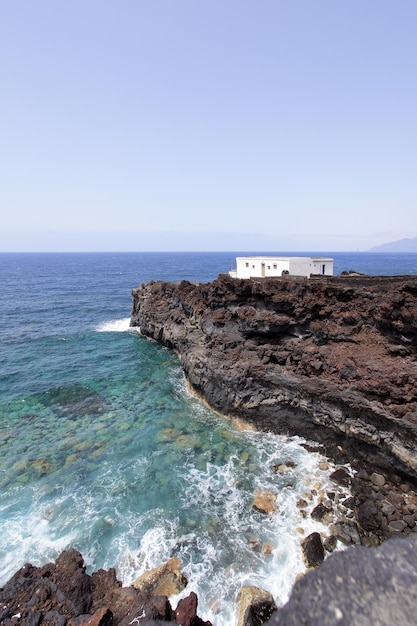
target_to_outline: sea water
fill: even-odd
[[[0,254],[0,585],[27,561],[39,565],[56,558],[63,549],[73,546],[82,552],[89,572],[115,566],[118,578],[128,585],[144,571],[177,555],[190,582],[182,596],[194,589],[199,597],[199,615],[219,626],[234,624],[234,600],[241,585],[255,585],[272,592],[278,604],[286,601],[297,574],[304,570],[299,541],[313,530],[327,530],[308,516],[321,492],[326,491],[332,466],[327,470],[321,454],[306,451],[301,438],[289,438],[237,428],[232,422],[215,414],[189,393],[175,354],[129,328],[131,289],[150,279],[208,281],[233,267],[236,253],[153,253],[81,254]],[[335,274],[348,269],[377,274],[417,274],[417,255],[335,254]],[[256,489],[276,492],[278,513],[266,516],[251,507]],[[301,499],[308,501],[307,516],[296,503]],[[284,472],[276,472],[276,466],[284,464]]]

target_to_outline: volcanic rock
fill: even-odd
[[[403,626],[412,626],[416,623],[415,616],[415,608],[417,604],[417,537],[390,539],[377,548],[356,547],[330,555],[318,569],[308,573],[296,582],[289,601],[283,608],[273,614],[268,626],[299,626],[303,624],[310,626],[389,626],[396,624]]]
[[[155,568],[146,571],[133,582],[134,587],[151,596],[169,596],[179,594],[185,588],[188,583],[186,576],[180,570],[180,561],[176,558],[171,558],[165,563]]]
[[[148,623],[152,620],[175,623],[175,614],[166,595],[153,596],[132,586],[125,587],[117,580],[114,568],[107,571],[101,569],[90,576],[86,574],[83,558],[79,552],[72,548],[60,554],[55,563],[49,563],[41,567],[35,567],[29,564],[20,569],[0,590],[0,625],[5,626],[13,626],[18,623],[27,626],[88,626],[126,626],[136,623]],[[189,626],[210,626],[209,622],[203,622],[196,614],[197,600],[191,597],[191,601],[184,601],[177,609],[183,620],[183,608],[188,607],[188,616],[193,605],[193,615],[189,622]]]
[[[212,626],[210,622],[204,621],[197,616],[197,612],[198,600],[197,595],[192,591],[189,596],[180,600],[174,613],[175,617],[175,623],[179,624],[182,626]]]
[[[274,600],[271,594],[254,586],[243,586],[239,592],[237,600],[237,626],[259,626],[267,622],[272,614],[277,608]]]
[[[308,568],[315,568],[319,566],[323,561],[325,556],[324,551],[323,543],[320,534],[317,532],[313,532],[304,539],[301,544],[303,557],[305,563]]]
[[[323,443],[327,453],[336,456],[345,453],[346,461],[360,457],[374,467],[417,478],[417,278],[412,276],[399,277],[345,276],[290,280],[286,278],[237,280],[221,274],[218,279],[208,284],[152,282],[133,290],[132,326],[140,326],[142,334],[176,350],[190,385],[218,411],[244,419],[261,429],[283,434],[297,434]]]
[[[276,505],[277,496],[275,493],[266,490],[264,491],[257,489],[255,492],[254,499],[252,507],[258,511],[265,514],[269,514],[277,511],[277,503]]]

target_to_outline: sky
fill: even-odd
[[[365,251],[374,245],[417,235],[417,6],[416,0],[73,0],[64,3],[56,0],[0,0],[0,251],[143,251],[150,250]]]

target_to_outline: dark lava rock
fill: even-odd
[[[176,609],[174,613],[175,615],[175,622],[184,626],[211,626],[211,622],[201,620],[197,615],[197,608],[198,602],[197,595],[192,591],[189,596],[179,601]]]
[[[334,482],[342,486],[349,487],[351,483],[351,477],[349,473],[346,469],[342,468],[339,468],[333,472],[330,476],[330,479]]]
[[[303,558],[308,568],[316,568],[320,566],[323,561],[325,556],[324,549],[321,537],[318,532],[313,532],[304,539],[301,544],[303,556]]]
[[[357,457],[368,463],[373,472],[378,469],[417,478],[417,312],[417,278],[413,276],[388,277],[352,276],[303,279],[286,278],[237,280],[221,274],[216,281],[203,284],[182,281],[177,283],[151,282],[133,290],[131,325],[140,327],[142,334],[176,350],[191,386],[219,411],[252,422],[259,429],[281,434],[300,435],[324,445],[326,453],[343,463]]]
[[[318,570],[308,573],[296,583],[288,603],[272,616],[268,626],[391,626],[395,624],[403,626],[414,626],[416,622],[417,590],[417,537],[390,539],[377,548],[356,547],[330,555]]]
[[[373,501],[367,500],[358,506],[358,520],[362,528],[367,531],[371,531],[376,530],[379,528],[381,521],[378,511]]]
[[[329,515],[332,511],[330,508],[326,507],[323,503],[319,503],[312,511],[311,514],[311,518],[317,521],[323,521],[325,517]]]
[[[0,622],[2,626],[14,626],[19,623],[28,626],[118,626],[127,626],[137,623],[147,623],[151,620],[159,620],[167,623],[174,619],[175,615],[166,596],[151,597],[132,587],[123,587],[116,577],[114,568],[107,571],[101,569],[90,576],[86,574],[83,558],[79,552],[72,548],[60,554],[55,563],[49,563],[42,567],[35,567],[29,564],[20,569],[0,590]],[[196,615],[197,601],[195,594],[191,594],[189,599],[181,601],[178,608],[183,623],[189,626],[210,626],[209,622],[204,622]]]

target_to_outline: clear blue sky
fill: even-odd
[[[417,0],[92,0],[0,0],[0,250],[277,250],[365,250],[380,243],[417,235]]]

